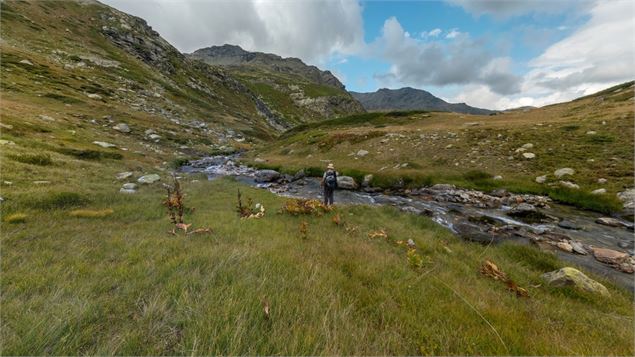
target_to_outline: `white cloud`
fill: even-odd
[[[360,51],[363,46],[363,30],[362,9],[357,0],[309,1],[272,1],[250,0],[229,1],[173,0],[102,0],[107,4],[121,10],[143,18],[168,41],[184,52],[191,52],[199,48],[228,43],[239,45],[247,50],[269,52],[284,56],[298,57],[310,63],[323,63],[332,54],[352,54]]]
[[[457,31],[459,30],[455,28],[453,29],[450,30],[450,31],[446,36],[447,39],[453,39],[461,35],[461,32]]]
[[[519,78],[511,72],[511,59],[504,57],[495,57],[487,50],[484,42],[472,39],[465,32],[455,36],[452,42],[428,42],[403,36],[405,32],[396,18],[392,17],[385,21],[381,37],[370,44],[371,55],[382,58],[391,64],[390,70],[386,73],[374,75],[376,79],[383,85],[391,87],[408,85],[413,86],[435,86],[479,84],[487,85],[494,92],[507,94],[516,93],[519,89]]]
[[[438,28],[435,28],[435,29],[425,32],[425,31],[421,33],[421,37],[425,38],[426,37],[438,37],[442,32],[442,30]]]

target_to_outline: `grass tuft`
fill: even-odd
[[[26,221],[27,215],[23,213],[16,213],[10,215],[5,218],[5,222],[12,224],[22,223],[26,223]]]
[[[15,161],[28,164],[42,166],[46,166],[54,164],[51,158],[49,154],[23,154],[21,155],[8,155],[9,158]]]
[[[78,193],[72,192],[57,192],[49,194],[45,197],[31,202],[31,205],[36,208],[43,209],[58,209],[65,208],[82,206],[87,204],[91,201],[84,196]]]
[[[69,216],[73,217],[82,218],[103,218],[108,216],[114,213],[114,210],[112,209],[96,210],[80,209],[78,210],[74,210],[70,212],[69,211]]]

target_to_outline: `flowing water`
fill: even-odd
[[[479,234],[492,237],[490,241],[495,243],[503,239],[527,245],[532,239],[543,241],[539,246],[553,251],[562,259],[584,267],[597,274],[606,277],[631,290],[635,290],[634,276],[597,261],[591,253],[584,255],[566,252],[555,248],[555,241],[572,241],[581,243],[585,248],[593,247],[606,248],[635,254],[635,237],[632,231],[632,223],[623,221],[625,227],[613,227],[599,224],[595,222],[602,214],[581,210],[551,202],[540,210],[551,219],[537,223],[527,223],[507,215],[513,207],[504,204],[497,207],[472,201],[467,203],[446,201],[447,191],[433,191],[427,190],[425,194],[409,195],[393,195],[350,190],[336,190],[335,195],[336,204],[390,205],[410,213],[426,215],[439,224],[444,226],[456,233],[459,225],[480,228]],[[287,183],[260,183],[255,180],[256,169],[234,163],[235,157],[218,156],[197,161],[191,166],[181,167],[184,173],[206,173],[209,179],[225,176],[232,176],[238,181],[244,184],[265,189],[285,197],[323,199],[319,179],[306,177]],[[464,197],[465,193],[460,193],[458,197]]]

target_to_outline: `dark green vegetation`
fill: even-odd
[[[193,182],[194,177],[183,182],[187,206],[197,209],[184,217],[193,227],[212,227],[210,235],[170,235],[171,226],[161,202],[165,194],[159,186],[144,187],[134,196],[94,193],[85,207],[86,212],[114,212],[110,215],[71,215],[67,204],[35,208],[20,196],[12,197],[2,213],[28,212],[26,223],[3,224],[2,354],[104,354],[137,355],[145,354],[304,355],[418,354],[587,355],[632,354],[633,346],[631,295],[605,281],[612,295],[609,300],[569,289],[561,290],[540,286],[539,274],[564,266],[555,257],[531,247],[509,243],[488,248],[463,242],[425,217],[405,215],[391,208],[344,207],[323,216],[293,216],[277,212],[285,200],[264,191],[247,188],[229,180]],[[492,259],[518,284],[528,289],[531,298],[518,298],[502,284],[478,273],[484,259]],[[262,219],[238,219],[235,208],[237,190],[265,207],[266,213]],[[413,238],[423,263],[421,269],[410,266],[405,249],[394,243]],[[385,230],[389,238],[368,238],[370,232]],[[298,226],[307,222],[307,239],[302,238]],[[68,194],[57,194],[55,202],[66,202]],[[331,221],[337,213],[342,218],[339,226]]]
[[[278,140],[251,154],[266,160],[267,165],[289,171],[295,171],[304,168],[311,172],[319,172],[316,163],[326,160],[334,162],[340,173],[349,173],[358,180],[366,174],[374,174],[372,185],[383,188],[414,188],[436,183],[452,183],[462,187],[487,191],[503,187],[514,192],[548,195],[557,201],[601,212],[621,211],[621,204],[614,194],[633,186],[633,82],[628,82],[584,99],[526,111],[514,111],[492,116],[474,116],[435,112],[411,112],[369,113],[333,119],[299,126],[285,133]],[[554,171],[564,167],[572,168],[577,172],[572,176],[554,177]],[[571,181],[581,186],[580,190],[562,187],[560,181]],[[599,188],[607,188],[608,194],[595,195],[590,192]],[[534,182],[537,176],[547,175],[547,183],[541,184]],[[536,158],[526,159],[522,153],[534,153]],[[356,156],[359,150],[369,151],[366,156]],[[606,184],[597,183],[599,178],[609,180]],[[494,180],[498,175],[503,178]]]

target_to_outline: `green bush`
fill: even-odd
[[[56,150],[64,155],[71,156],[83,160],[101,160],[102,158],[119,160],[123,158],[122,154],[114,152],[107,152],[87,149],[79,150],[81,149],[64,148],[60,148]]]

